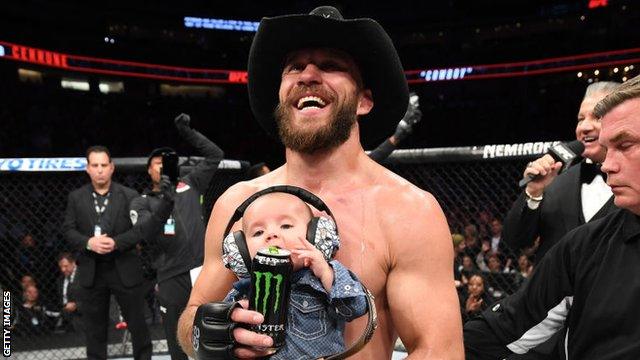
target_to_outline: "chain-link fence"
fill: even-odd
[[[19,319],[23,325],[14,324],[12,346],[15,355],[25,354],[34,359],[61,359],[80,358],[84,356],[84,345],[79,336],[71,336],[58,326],[59,319],[44,311],[58,311],[59,298],[56,282],[60,275],[55,257],[67,248],[61,229],[68,192],[88,182],[84,172],[8,172],[0,172],[0,238],[5,246],[1,254],[0,287],[11,292],[15,311],[22,303],[24,275],[33,276],[39,291],[38,300],[42,308],[36,319]],[[500,224],[519,192],[516,184],[528,159],[547,150],[544,146],[532,152],[494,158],[480,147],[467,148],[396,151],[385,165],[421,188],[430,192],[438,199],[447,217],[452,233],[465,234],[468,247],[460,253],[457,268],[462,275],[460,284],[461,309],[465,317],[465,284],[476,272],[483,276],[487,293],[492,300],[513,293],[525,279],[518,267],[517,252],[502,247],[493,261],[481,245],[490,246],[492,235],[499,235]],[[203,201],[204,213],[208,215],[217,197],[232,184],[242,179],[243,174],[240,170],[219,169]],[[133,167],[118,170],[114,177],[116,181],[140,191],[150,185],[144,166]],[[147,316],[154,342],[154,352],[166,352],[166,344],[154,301],[150,296]],[[131,353],[131,346],[123,341],[124,332],[114,328],[118,316],[113,316],[109,339],[111,355]],[[147,278],[152,289],[153,269],[147,269]],[[471,258],[471,264],[463,263],[462,258],[465,254]],[[478,243],[472,245],[473,232]]]
[[[61,277],[57,260],[58,255],[69,250],[61,229],[69,192],[87,183],[89,179],[84,172],[37,172],[5,171],[0,173],[0,238],[3,244],[3,250],[0,254],[0,286],[3,291],[9,291],[12,300],[11,335],[13,357],[28,359],[77,359],[86,357],[83,338],[70,327],[63,324],[61,310],[61,298],[59,283]],[[155,271],[152,265],[151,252],[143,246],[140,252],[143,263],[148,306],[144,311],[150,328],[154,353],[167,351],[157,303],[153,292]],[[215,200],[231,185],[243,179],[247,164],[238,162],[235,169],[222,168],[217,171],[202,199],[203,212],[207,217]],[[151,185],[146,170],[146,159],[115,159],[118,167],[113,179],[140,192]],[[108,354],[112,356],[131,354],[132,350],[127,331],[115,328],[121,318],[113,300],[110,315]],[[182,174],[188,173],[195,163],[191,159],[183,160]],[[29,308],[22,306],[27,298],[38,305]]]

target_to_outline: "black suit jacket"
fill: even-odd
[[[116,248],[112,253],[119,278],[124,286],[130,287],[141,283],[143,279],[141,262],[134,246],[142,239],[142,234],[139,228],[133,228],[129,215],[129,205],[132,199],[138,196],[137,191],[112,181],[110,192],[109,203],[105,210],[104,216],[111,220],[109,224],[104,224],[102,231],[112,237],[116,244]],[[71,247],[79,252],[76,263],[78,267],[76,277],[82,287],[93,287],[96,265],[96,260],[100,255],[86,249],[87,240],[94,235],[94,228],[98,221],[98,216],[95,210],[94,200],[92,195],[93,189],[92,184],[88,184],[71,192],[68,197],[68,201],[63,228],[66,238]]]
[[[77,305],[79,305],[81,298],[81,289],[79,284],[78,273],[78,269],[76,269],[76,273],[72,281],[68,284],[67,291],[67,302],[76,302]],[[59,276],[56,283],[57,293],[59,300],[58,304],[62,310],[63,305],[63,299],[64,294],[63,292],[64,282],[65,276]]]
[[[576,164],[560,175],[544,190],[544,197],[537,210],[532,210],[527,206],[524,192],[520,195],[510,210],[504,222],[503,233],[503,240],[514,249],[520,249],[532,245],[537,237],[540,236],[540,245],[536,253],[536,260],[540,260],[549,249],[571,230],[585,223],[582,207],[580,174],[581,166]],[[616,209],[612,196],[590,220],[592,221],[603,217]]]

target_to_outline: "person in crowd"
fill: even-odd
[[[146,222],[161,205],[173,209],[161,225],[154,228],[144,237],[148,245],[159,247],[161,260],[158,264],[157,275],[157,296],[160,306],[160,312],[169,350],[172,360],[187,359],[187,355],[179,348],[176,335],[178,319],[187,304],[192,286],[191,271],[201,266],[204,258],[204,247],[205,225],[203,218],[201,199],[208,189],[210,182],[224,155],[221,149],[198,131],[192,128],[190,116],[186,114],[181,114],[175,118],[174,122],[180,137],[201,153],[205,158],[187,175],[180,178],[177,184],[171,184],[167,176],[162,174],[162,162],[163,154],[175,152],[172,148],[164,147],[154,149],[147,158],[147,170],[152,182],[152,188],[145,191],[131,202],[130,211],[132,222]],[[171,188],[171,198],[166,198],[160,188],[163,181],[166,188]]]
[[[457,233],[452,234],[454,254],[454,279],[456,287],[458,290],[462,288],[464,284],[463,283],[462,274],[463,266],[462,261],[464,252],[463,252],[465,245],[464,240],[464,236]]]
[[[80,306],[81,298],[79,282],[77,280],[77,268],[74,256],[68,252],[63,252],[58,257],[58,267],[61,275],[58,279],[57,284],[57,290],[59,298],[59,303],[61,310],[61,328],[68,332],[72,332],[83,333]]]
[[[594,106],[593,117],[601,127],[598,138],[606,153],[602,167],[612,191],[617,209],[605,216],[578,227],[568,233],[541,259],[531,277],[517,293],[501,301],[464,326],[467,359],[499,359],[513,353],[525,354],[558,332],[561,344],[555,348],[554,358],[590,360],[635,359],[640,357],[640,328],[637,320],[640,316],[640,285],[636,269],[640,264],[640,144],[640,77],[635,77],[619,86]]]
[[[141,240],[143,231],[142,227],[133,227],[129,215],[129,203],[139,195],[136,191],[111,180],[115,168],[108,149],[103,146],[90,146],[86,152],[87,170],[91,182],[73,191],[69,195],[63,226],[63,230],[70,248],[79,253],[77,260],[77,277],[85,302],[82,310],[83,324],[86,336],[88,359],[107,359],[107,333],[110,296],[114,294],[131,333],[134,359],[150,359],[152,347],[149,332],[144,316],[144,296],[141,285],[143,280],[141,263],[136,251],[136,244]]]
[[[463,321],[465,322],[479,314],[493,302],[492,298],[487,291],[485,278],[480,273],[476,273],[471,275],[465,288],[465,290],[461,295],[460,299]]]
[[[20,280],[20,283],[22,291],[24,291],[25,290],[27,286],[37,286],[37,284],[35,279],[32,274],[27,273],[22,276]]]
[[[262,20],[250,50],[248,71],[250,103],[255,116],[268,133],[279,137],[285,147],[286,163],[264,176],[232,186],[216,202],[209,223],[204,267],[193,289],[189,303],[180,320],[179,339],[186,352],[194,352],[194,343],[199,356],[263,357],[270,353],[253,346],[270,347],[273,339],[238,326],[232,331],[233,339],[214,332],[202,320],[212,316],[222,320],[223,326],[261,323],[264,319],[260,313],[220,303],[234,280],[233,274],[225,269],[221,259],[223,234],[227,223],[239,205],[257,191],[278,184],[298,186],[321,197],[332,210],[340,228],[341,248],[336,257],[354,272],[375,297],[379,327],[371,340],[353,359],[390,358],[398,334],[408,350],[410,358],[432,358],[462,359],[461,320],[453,278],[453,254],[451,235],[441,208],[432,196],[384,168],[366,155],[359,140],[385,136],[406,112],[408,94],[406,79],[400,61],[389,37],[378,23],[371,19],[344,19],[337,9],[323,5],[308,14],[279,16]],[[353,343],[360,335],[365,319],[360,318],[346,325],[345,343]],[[206,344],[220,344],[216,349]]]
[[[17,334],[25,336],[36,336],[50,333],[60,313],[50,310],[41,302],[38,288],[34,285],[27,285],[23,293],[24,303],[18,308],[14,324]]]
[[[475,260],[478,254],[482,253],[482,244],[480,238],[478,237],[478,233],[477,226],[473,224],[468,224],[464,226],[465,246],[465,253],[469,255]]]
[[[18,250],[17,259],[20,265],[25,269],[29,271],[34,271],[35,267],[38,262],[38,251],[36,248],[36,241],[30,233],[26,233],[22,238]]]
[[[487,265],[488,271],[494,274],[501,273],[505,271],[507,269],[503,268],[502,262],[499,255],[495,253],[492,253],[488,256],[487,261]]]
[[[339,247],[339,237],[332,220],[325,218],[328,222],[324,234],[308,236],[308,228],[315,217],[310,207],[301,199],[295,195],[281,192],[271,192],[258,197],[247,207],[242,219],[242,235],[245,239],[249,254],[254,257],[260,249],[275,247],[290,250],[293,269],[289,307],[287,316],[290,326],[286,328],[286,340],[284,346],[269,359],[279,359],[320,358],[329,354],[341,353],[346,348],[343,337],[345,323],[363,315],[367,310],[366,295],[357,277],[343,265],[333,258]],[[251,277],[243,277],[234,284],[225,301],[235,301],[248,298],[251,281]],[[335,316],[322,316],[322,314],[335,314]]]
[[[530,258],[527,254],[523,253],[518,257],[518,271],[519,273],[523,278],[527,279],[531,276],[534,266],[534,265]]]

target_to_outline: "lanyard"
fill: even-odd
[[[92,192],[94,202],[95,210],[98,216],[98,221],[100,224],[101,217],[103,213],[104,213],[109,202],[110,192],[107,193],[105,197],[104,203],[100,206],[98,203],[98,197],[96,193]]]

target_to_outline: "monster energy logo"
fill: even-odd
[[[271,292],[271,286],[272,280],[275,280],[275,293],[276,297],[273,308],[274,315],[278,310],[283,280],[282,274],[275,275],[270,272],[264,272],[254,271],[255,277],[255,296],[254,300],[255,308],[260,312],[259,302],[260,304],[260,296],[262,295],[262,309],[261,313],[266,316],[267,312],[267,305]],[[261,288],[264,283],[264,294],[261,293]]]

